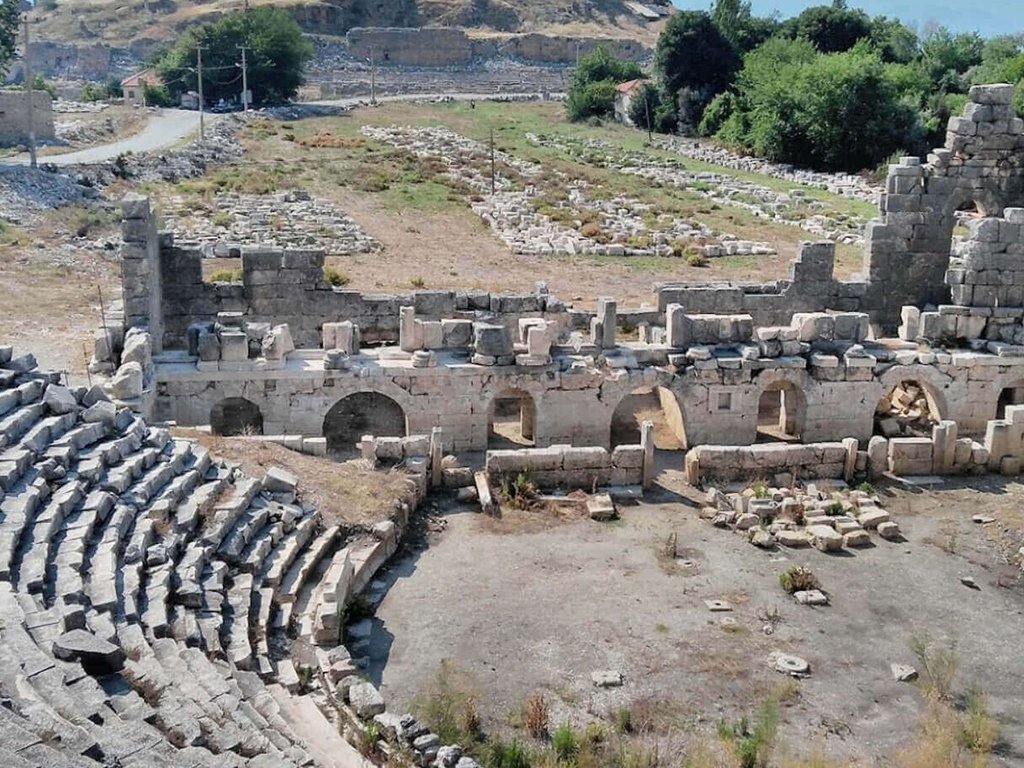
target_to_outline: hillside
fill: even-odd
[[[626,0],[251,0],[250,6],[271,4],[289,8],[307,33],[340,37],[356,26],[392,26],[396,27],[441,26],[461,27],[483,33],[543,32],[560,35],[630,38],[652,43],[661,24],[644,18],[636,11],[637,3]],[[189,2],[185,0],[57,0],[56,9],[41,12],[35,39],[82,44],[100,43],[144,52],[173,37],[191,24],[212,20],[225,13],[242,9],[246,0],[211,0],[207,2]],[[666,7],[669,0],[646,0],[645,6]]]

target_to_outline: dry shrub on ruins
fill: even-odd
[[[431,730],[439,736],[444,744],[458,744],[468,749],[482,741],[481,725],[477,707],[478,695],[471,675],[450,660],[442,660],[434,677],[413,702],[413,711]]]
[[[539,492],[537,487],[525,472],[520,472],[515,478],[503,477],[500,486],[499,495],[501,503],[513,509],[527,511],[537,507]]]
[[[988,768],[991,764],[988,755],[998,743],[998,723],[988,714],[983,702],[972,706],[969,701],[967,712],[961,713],[944,702],[929,700],[926,710],[919,723],[919,733],[912,743],[898,753],[895,764],[899,768]]]
[[[928,698],[938,701],[949,700],[952,696],[952,688],[959,666],[956,640],[951,640],[948,644],[941,646],[935,643],[926,635],[915,635],[910,638],[909,646],[918,663],[922,690]]]
[[[788,569],[779,575],[779,580],[780,584],[785,591],[790,594],[800,591],[804,591],[820,589],[820,582],[814,573],[809,569],[799,566],[793,566]]]
[[[543,694],[537,693],[528,700],[523,711],[523,724],[528,734],[535,739],[541,739],[547,736],[548,728],[549,706]]]
[[[365,140],[358,138],[350,138],[338,136],[328,133],[319,133],[313,136],[300,139],[297,142],[300,146],[314,148],[324,148],[357,149],[362,148],[366,144]]]

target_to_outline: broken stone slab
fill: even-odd
[[[133,400],[141,397],[143,392],[143,368],[136,362],[130,362],[121,366],[110,380],[108,386],[110,394],[115,400]]]
[[[865,529],[856,529],[843,534],[843,546],[847,548],[854,548],[868,546],[871,544],[870,536]]]
[[[918,678],[918,672],[913,666],[897,663],[891,663],[890,668],[893,679],[898,682],[909,682]]]
[[[594,686],[602,688],[615,687],[620,687],[623,683],[623,677],[622,673],[616,670],[599,670],[591,673],[591,680]]]
[[[820,590],[816,589],[810,590],[802,590],[794,593],[794,597],[798,603],[803,605],[818,606],[828,605],[829,601],[828,597]]]
[[[878,528],[880,524],[887,523],[890,519],[890,515],[886,510],[878,508],[868,508],[863,511],[857,517],[857,521],[864,529],[874,529]]]
[[[776,537],[768,531],[762,528],[755,528],[750,531],[749,540],[752,545],[764,549],[772,549],[776,544]]]
[[[733,610],[731,605],[728,601],[715,599],[704,600],[706,607],[712,612],[730,612]]]
[[[877,534],[884,539],[892,541],[896,540],[900,540],[902,536],[899,525],[894,522],[889,521],[880,523],[877,527]]]
[[[810,539],[812,546],[824,552],[835,551],[841,549],[843,544],[843,536],[837,532],[834,528],[826,525],[811,525],[805,530]]]
[[[357,715],[363,719],[369,719],[385,711],[384,699],[379,692],[370,682],[360,682],[348,688],[348,697],[349,703]]]
[[[67,661],[79,661],[89,674],[98,675],[112,674],[120,671],[124,666],[125,654],[122,649],[84,629],[74,629],[61,635],[53,641],[53,653],[57,658]]]
[[[615,520],[619,517],[614,501],[608,493],[592,496],[588,498],[586,504],[589,516],[593,520],[601,522],[605,522]]]
[[[810,546],[810,538],[807,532],[803,531],[789,530],[782,530],[775,534],[776,540],[779,545],[794,548],[800,548]]]
[[[71,390],[66,387],[54,384],[50,384],[45,391],[43,401],[52,413],[59,415],[70,413],[77,407],[77,402],[74,395]]]
[[[267,469],[263,482],[263,489],[270,493],[293,493],[296,491],[299,481],[296,475],[285,469],[280,467],[275,466]]]

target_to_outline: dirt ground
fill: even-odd
[[[930,490],[884,489],[884,503],[904,530],[906,540],[833,556],[810,550],[760,551],[735,533],[714,528],[697,517],[699,502],[663,488],[654,500],[622,509],[622,521],[605,525],[584,519],[548,526],[501,524],[455,506],[446,512],[447,529],[423,547],[396,561],[385,577],[390,588],[376,616],[370,654],[372,679],[381,683],[390,710],[408,708],[446,659],[454,661],[475,681],[486,729],[508,730],[510,718],[534,692],[543,692],[551,706],[550,722],[581,725],[627,706],[655,705],[687,733],[707,732],[719,718],[754,716],[760,703],[788,680],[766,666],[769,652],[780,650],[809,660],[812,673],[788,694],[779,734],[784,748],[797,753],[821,748],[829,758],[883,766],[915,735],[924,704],[915,684],[894,682],[889,663],[918,664],[908,646],[913,636],[958,642],[960,670],[953,689],[983,691],[1001,728],[995,765],[1024,765],[1024,660],[1019,647],[1024,601],[1019,569],[1005,554],[1021,544],[1023,485],[990,480],[945,484]],[[832,602],[824,609],[799,606],[780,589],[777,575],[794,563],[812,568]],[[594,670],[619,670],[625,677],[624,687],[602,690],[590,685]],[[684,562],[667,566],[657,553],[673,531]],[[727,599],[733,611],[713,614],[703,602],[710,599]],[[767,616],[777,610],[781,617],[770,636],[763,631]],[[980,511],[997,520],[985,527],[970,521]],[[675,488],[679,473],[665,473],[661,480]],[[970,589],[960,581],[972,576],[981,589]]]

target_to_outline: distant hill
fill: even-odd
[[[250,7],[271,4],[289,9],[307,33],[340,37],[356,26],[453,26],[485,33],[539,32],[575,36],[630,38],[653,44],[662,25],[651,19],[651,11],[670,8],[670,0],[484,0],[251,0]],[[55,9],[37,11],[43,18],[37,26],[36,39],[81,44],[99,43],[145,51],[171,40],[190,25],[213,20],[224,14],[244,8],[245,0],[209,0],[200,3],[189,0],[57,0]]]

